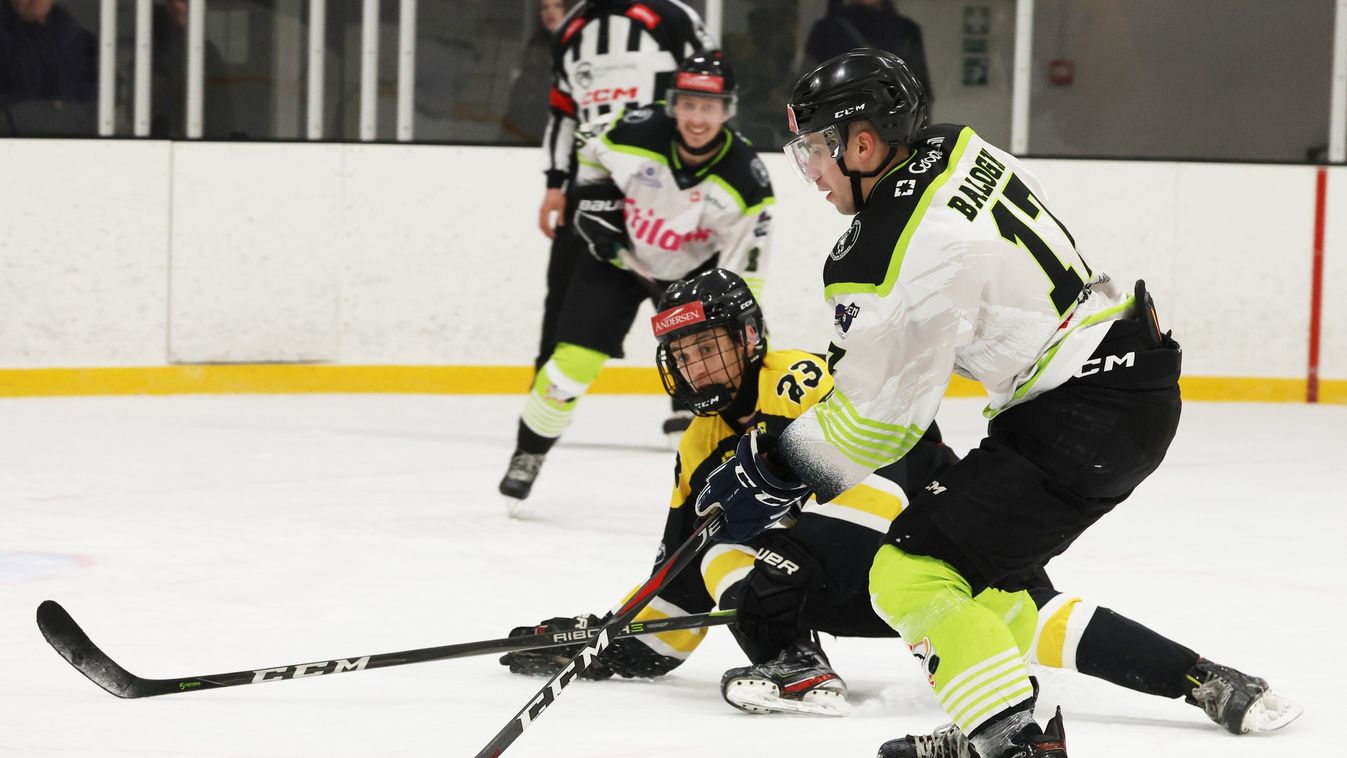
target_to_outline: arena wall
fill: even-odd
[[[349,144],[3,140],[0,157],[8,181],[0,185],[0,395],[215,391],[521,391],[536,347],[548,245],[535,226],[542,167],[535,149]],[[1347,402],[1347,169],[1298,165],[1032,160],[1057,215],[1071,228],[1091,264],[1125,281],[1144,276],[1185,350],[1186,395],[1200,399],[1305,400],[1308,377],[1319,174],[1325,174],[1319,398]],[[765,302],[775,344],[824,351],[833,327],[818,282],[822,257],[848,222],[790,174],[780,155],[766,154],[778,196]],[[649,368],[654,345],[641,319],[626,342],[626,355],[596,388],[609,391],[659,391]]]

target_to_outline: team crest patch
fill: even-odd
[[[934,676],[939,664],[939,657],[935,653],[931,641],[927,638],[923,638],[920,642],[908,646],[910,651],[918,660],[923,670],[927,675],[928,682],[933,688],[935,685]]]
[[[576,84],[581,88],[587,89],[592,85],[593,81],[592,65],[587,61],[583,61],[577,65],[574,74]]]
[[[835,325],[839,338],[845,338],[847,332],[851,326],[854,320],[859,315],[859,306],[853,303],[849,304],[838,304],[835,309]]]
[[[639,108],[627,112],[623,118],[624,122],[633,124],[640,123],[647,121],[651,118],[653,111],[649,108]]]
[[[832,251],[829,256],[833,261],[838,261],[847,255],[858,240],[861,228],[861,222],[859,216],[853,219],[851,225],[843,236],[839,238]]]
[[[757,182],[764,188],[769,186],[770,182],[770,177],[768,171],[762,161],[755,157],[750,164],[751,171]]]

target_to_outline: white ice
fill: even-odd
[[[47,646],[34,624],[34,609],[44,598],[59,600],[114,659],[142,677],[173,677],[276,666],[503,636],[514,625],[609,607],[648,573],[665,516],[673,465],[657,430],[668,404],[657,397],[592,397],[583,401],[573,431],[548,459],[535,493],[539,521],[507,521],[494,489],[510,451],[522,396],[226,396],[2,400],[0,408],[0,754],[8,756],[472,756],[543,682],[511,675],[488,656],[138,700],[120,701],[91,684]],[[1224,734],[1191,706],[1129,692],[1079,675],[1048,670],[1039,707],[1062,703],[1073,758],[1343,756],[1347,555],[1347,407],[1191,403],[1162,470],[1050,567],[1059,587],[1138,619],[1213,659],[1265,677],[1307,708],[1305,717],[1279,733],[1241,737]],[[859,709],[846,719],[743,715],[719,699],[719,676],[742,660],[728,633],[718,628],[687,664],[662,680],[578,682],[517,741],[508,756],[870,756],[883,739],[936,727],[944,718],[905,648],[896,640],[824,640]],[[948,438],[961,451],[977,441],[982,425],[977,402],[950,401],[940,415]]]

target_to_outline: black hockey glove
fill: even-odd
[[[811,494],[807,486],[795,480],[792,473],[769,459],[776,441],[773,436],[759,433],[756,429],[739,439],[734,456],[711,472],[704,487],[697,497],[695,508],[698,515],[705,516],[717,506],[724,512],[725,526],[717,536],[720,541],[742,543],[761,533],[787,515]]]
[[[619,249],[632,247],[625,223],[625,195],[612,183],[581,185],[574,192],[575,210],[572,222],[574,231],[585,244],[590,255],[600,262],[616,264]]]
[[[807,548],[791,537],[787,530],[775,530],[763,541],[752,570],[747,576],[737,602],[737,615],[731,629],[743,650],[755,664],[769,661],[791,644],[801,639],[808,630],[803,617],[805,601],[809,593],[824,588],[824,575],[818,562]]]
[[[532,650],[518,651],[505,654],[498,661],[508,667],[512,673],[536,676],[552,676],[561,670],[581,649],[585,643],[580,641],[578,644]],[[582,616],[549,618],[537,625],[516,627],[509,632],[509,637],[523,636],[542,633],[551,633],[599,627],[604,622],[592,613]],[[600,680],[609,678],[614,674],[602,661],[595,659],[580,675],[583,679]]]

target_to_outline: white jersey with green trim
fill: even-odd
[[[885,174],[873,188],[867,204],[833,248],[824,267],[825,296],[836,317],[829,362],[835,376],[835,392],[791,425],[782,437],[783,453],[801,476],[825,496],[849,488],[870,472],[903,457],[932,423],[953,374],[979,381],[989,394],[988,417],[1062,384],[1074,375],[1099,345],[1112,321],[1125,314],[1133,298],[1086,264],[1066,226],[1051,211],[1039,182],[1016,158],[982,139],[966,126],[938,125],[921,132],[911,157]]]
[[[771,239],[771,215],[768,209],[775,201],[766,167],[743,137],[727,127],[723,145],[710,161],[693,169],[682,165],[674,145],[675,122],[660,105],[627,111],[602,134],[589,139],[579,148],[578,184],[613,182],[625,196],[625,218],[633,256],[643,272],[661,280],[679,280],[718,255],[717,265],[741,275],[759,297]]]

